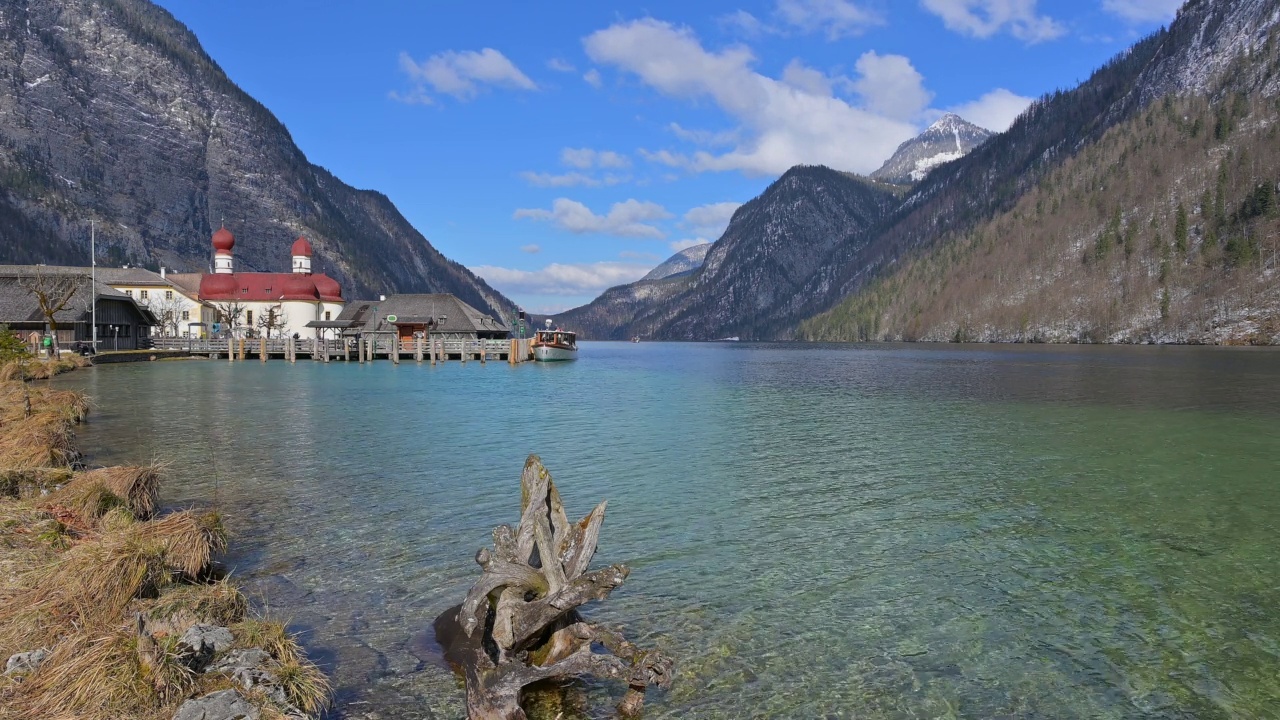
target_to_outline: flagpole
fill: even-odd
[[[89,291],[91,306],[92,342],[92,351],[96,354],[97,338],[96,309],[96,235],[94,222],[91,218],[91,286]]]

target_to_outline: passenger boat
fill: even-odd
[[[577,356],[576,333],[552,328],[551,320],[546,320],[546,329],[536,331],[532,344],[535,360],[542,362],[565,361],[575,360]]]

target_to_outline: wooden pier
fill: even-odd
[[[211,339],[153,338],[153,349],[187,351],[190,355],[238,361],[278,359],[295,362],[301,359],[319,362],[337,361],[367,363],[382,360],[397,364],[403,361],[436,364],[450,361],[486,363],[490,361],[508,362],[512,365],[533,360],[532,339],[491,339],[399,338],[391,334],[374,334],[352,339],[227,338]]]

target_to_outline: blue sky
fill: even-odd
[[[793,163],[820,163],[855,172],[872,172],[902,143],[949,110],[998,132],[1033,98],[1081,82],[1097,66],[1172,18],[1178,0],[788,0],[616,3],[582,2],[364,2],[159,0],[188,26],[232,79],[281,118],[307,156],[354,186],[383,191],[435,246],[532,311],[555,311],[586,303],[607,287],[636,279],[680,247],[717,238],[737,204],[748,201]]]

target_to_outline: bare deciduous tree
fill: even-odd
[[[247,308],[243,302],[233,301],[214,303],[214,307],[217,313],[219,322],[225,325],[225,333],[229,336],[234,336],[236,329],[241,325],[241,321]]]
[[[52,348],[55,355],[59,352],[57,335],[58,325],[56,314],[72,306],[72,302],[79,290],[84,286],[89,285],[89,279],[81,274],[59,273],[46,271],[37,266],[32,274],[20,277],[18,283],[35,297],[52,337]],[[88,297],[81,300],[86,303],[92,303],[92,288],[89,288]]]
[[[183,311],[187,309],[190,301],[177,291],[167,290],[165,291],[156,291],[155,296],[149,297],[143,304],[156,317],[165,335],[176,338]]]
[[[282,332],[287,325],[288,319],[280,304],[276,304],[265,309],[260,316],[256,324],[263,332],[264,336],[270,338],[273,330],[278,333]]]

